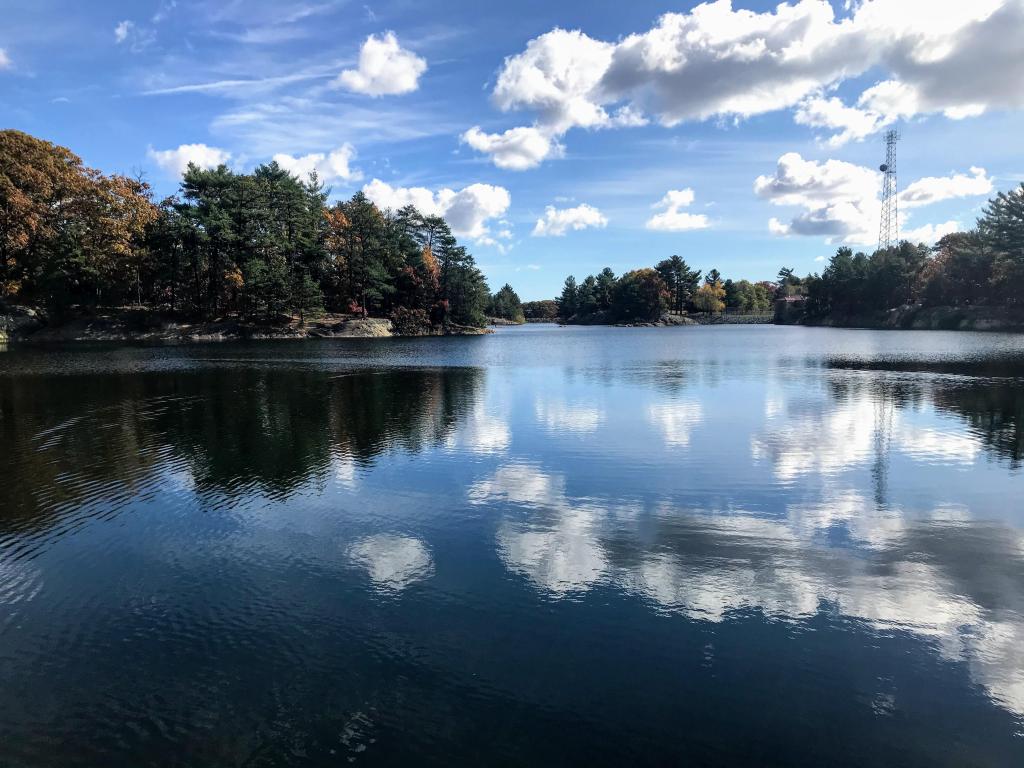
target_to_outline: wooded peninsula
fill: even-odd
[[[493,297],[471,253],[459,243],[442,217],[421,214],[411,206],[383,212],[362,193],[328,206],[328,191],[314,175],[303,181],[273,162],[239,174],[222,165],[211,170],[189,165],[177,194],[157,202],[144,179],[104,174],[87,166],[70,150],[12,129],[0,133],[0,302],[40,309],[53,324],[107,308],[131,307],[153,316],[247,325],[250,330],[289,326],[331,313],[348,318],[389,320],[398,335],[417,335],[468,332],[485,327],[491,302],[512,291]]]

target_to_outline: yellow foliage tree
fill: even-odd
[[[725,307],[724,300],[726,293],[722,283],[719,279],[710,283],[706,283],[697,290],[693,298],[694,305],[702,312],[715,313],[724,311]]]

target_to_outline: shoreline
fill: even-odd
[[[494,332],[489,328],[477,328],[455,325],[433,328],[417,334],[400,334],[395,332],[391,320],[387,318],[366,318],[348,315],[328,314],[301,322],[296,318],[272,322],[251,322],[233,318],[210,321],[184,321],[141,310],[113,310],[74,317],[52,326],[38,310],[25,307],[10,307],[0,311],[0,342],[35,345],[101,342],[138,343],[204,343],[261,340],[279,340],[381,338],[404,338],[484,335]]]
[[[872,314],[837,314],[818,320],[810,321],[801,317],[792,322],[776,323],[782,325],[802,325],[806,327],[825,327],[845,329],[882,330],[922,330],[990,332],[1024,332],[1024,308],[1015,308],[995,306],[958,307],[944,306],[939,307],[906,306]]]
[[[656,321],[598,322],[555,320],[528,320],[525,324],[488,318],[488,326],[480,328],[452,325],[412,334],[395,333],[391,319],[328,314],[302,322],[293,317],[275,322],[253,322],[231,317],[213,321],[186,321],[139,309],[122,309],[80,315],[51,326],[43,313],[23,305],[0,308],[0,343],[35,345],[78,343],[181,344],[268,340],[273,341],[314,339],[409,338],[485,335],[495,333],[495,328],[534,324],[548,324],[560,327],[574,326],[640,328],[735,324],[753,324],[871,330],[934,330],[988,332],[1024,332],[1024,311],[1002,307],[903,307],[872,315],[839,315],[812,321],[798,316],[785,323],[742,315],[725,315],[709,317],[667,315]]]

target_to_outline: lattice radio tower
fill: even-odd
[[[896,145],[900,138],[898,130],[890,130],[885,134],[886,150],[886,159],[879,169],[883,174],[883,185],[881,214],[878,245],[879,250],[891,248],[898,244],[899,233],[898,210],[896,157]]]

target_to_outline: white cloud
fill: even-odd
[[[593,227],[600,228],[607,226],[607,218],[595,207],[586,204],[582,204],[572,208],[558,209],[553,206],[547,206],[544,217],[538,219],[532,233],[534,237],[557,236],[563,236],[570,230],[580,230]]]
[[[114,30],[115,40],[116,44],[120,44],[126,41],[130,33],[134,27],[134,22],[127,20],[123,20],[116,25]]]
[[[804,124],[843,130],[829,141],[834,145],[859,138],[883,127],[901,119],[937,113],[956,120],[977,116],[992,108],[1024,108],[1024,61],[1019,53],[1019,41],[1024,29],[1024,4],[1017,0],[982,0],[970,3],[947,0],[938,3],[927,0],[874,0],[858,7],[851,28],[860,39],[879,41],[875,62],[891,74],[868,88],[857,98],[857,108],[843,106],[840,101],[834,109],[841,117],[831,126],[825,121]],[[990,77],[993,71],[1000,72],[999,78]]]
[[[887,34],[891,39],[882,51],[882,62],[894,76],[865,92],[861,99],[865,105],[885,115],[897,117],[940,112],[952,119],[962,119],[994,107],[1017,108],[1024,106],[1024,57],[1020,57],[1020,40],[1024,25],[1024,4],[1017,0],[979,0],[969,3],[951,0],[935,3],[928,0],[876,0],[859,9],[856,19],[865,36],[881,39]],[[992,77],[991,72],[1000,72],[999,77]]]
[[[282,153],[273,155],[273,160],[286,170],[305,180],[314,170],[322,182],[329,183],[335,181],[347,182],[361,180],[362,174],[359,170],[351,168],[350,164],[356,154],[354,147],[347,143],[329,153],[313,153],[298,157]]]
[[[973,196],[987,195],[995,189],[992,181],[986,174],[985,168],[971,167],[970,175],[956,174],[949,177],[927,177],[916,181],[906,187],[899,195],[899,206],[909,208],[922,206],[945,200]]]
[[[363,187],[363,191],[379,208],[396,210],[408,204],[413,205],[423,214],[443,216],[455,234],[479,241],[487,238],[489,231],[487,224],[492,219],[503,217],[510,205],[511,199],[508,190],[503,187],[477,183],[456,191],[445,187],[435,192],[423,187],[394,187],[376,178]]]
[[[829,160],[821,163],[803,159],[798,153],[790,152],[779,158],[775,173],[771,176],[759,176],[755,182],[754,190],[757,195],[779,205],[800,205],[813,208],[818,206],[822,201],[834,201],[861,200],[867,197],[875,197],[880,187],[880,176],[876,171],[843,161]]]
[[[184,144],[175,149],[161,150],[148,149],[148,156],[161,168],[175,177],[180,177],[187,169],[190,162],[202,168],[214,168],[229,161],[231,157],[231,153],[225,150],[200,143],[195,144]]]
[[[860,141],[877,131],[881,127],[883,120],[879,113],[847,106],[839,99],[834,97],[826,99],[816,95],[801,102],[794,115],[796,123],[812,127],[841,131],[828,139],[829,146],[838,147],[852,140]]]
[[[601,80],[601,95],[608,99],[625,99],[645,108],[666,125],[718,116],[746,117],[792,106],[823,84],[843,75],[846,62],[836,49],[834,15],[830,4],[823,0],[802,0],[792,5],[781,4],[772,12],[759,13],[732,9],[731,3],[725,0],[696,6],[690,13],[666,13],[650,31],[625,37],[616,47],[611,65]]]
[[[611,63],[615,46],[591,38],[579,31],[568,31],[557,28],[530,41],[523,53],[507,58],[494,88],[493,100],[501,110],[528,109],[538,112],[539,122],[559,134],[574,126],[595,127],[608,123],[608,114],[594,99],[593,94]]]
[[[797,153],[788,153],[779,158],[775,173],[770,176],[759,176],[754,183],[754,191],[760,197],[776,205],[804,207],[806,211],[798,215],[787,225],[773,218],[769,223],[770,232],[779,235],[820,235],[837,242],[870,243],[877,235],[879,204],[880,176],[878,172],[843,161],[831,160],[820,162],[805,160]]]
[[[381,38],[371,34],[362,45],[357,69],[343,71],[336,80],[335,84],[348,90],[373,96],[404,94],[417,90],[419,77],[428,69],[426,60],[409,51],[402,48],[393,32],[386,32]]]
[[[477,151],[491,155],[495,165],[500,168],[510,170],[524,170],[535,167],[549,156],[561,154],[561,146],[548,134],[534,127],[518,127],[507,130],[503,133],[486,134],[477,125],[462,134],[461,140]]]
[[[656,204],[651,208],[658,209],[665,209],[660,213],[656,214],[646,222],[646,228],[651,230],[668,231],[683,231],[708,228],[709,220],[705,214],[692,214],[679,209],[692,205],[695,195],[691,188],[678,190],[671,190]]]
[[[917,228],[901,231],[900,237],[914,243],[924,243],[930,245],[935,243],[946,235],[962,230],[958,222],[952,220],[935,225],[929,224]]]
[[[5,49],[0,48],[0,70],[10,68],[12,64],[11,60]]]
[[[806,160],[796,153],[788,153],[780,157],[774,175],[758,177],[754,184],[754,193],[776,205],[799,207],[806,209],[786,224],[774,218],[768,223],[772,234],[824,236],[832,243],[869,244],[877,238],[880,207],[881,178],[877,171],[850,163],[831,159],[821,162]],[[949,177],[930,177],[911,182],[900,195],[901,208],[915,208],[950,199],[987,194],[994,187],[983,168],[971,168],[971,175],[955,174]],[[931,242],[959,228],[954,221],[902,231],[903,236],[914,241]],[[900,224],[904,224],[910,215],[903,213]]]
[[[613,43],[592,38],[581,32],[555,29],[529,41],[523,51],[506,59],[493,91],[493,100],[501,111],[527,110],[535,114],[534,129],[556,138],[572,128],[608,128],[644,123],[628,116],[650,115],[665,126],[714,118],[742,118],[792,108],[798,123],[837,132],[831,144],[861,139],[897,119],[936,112],[957,120],[995,108],[1024,108],[1024,63],[1019,42],[1024,32],[1024,3],[1019,0],[870,0],[846,4],[851,13],[838,19],[829,0],[797,0],[764,12],[735,9],[729,0],[701,3],[690,12],[664,14],[651,29]],[[844,81],[877,70],[883,78],[864,91],[854,107],[821,95]]]

